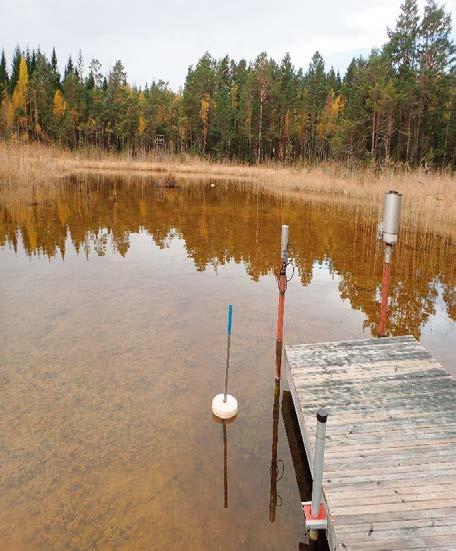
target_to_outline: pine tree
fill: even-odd
[[[401,76],[407,78],[415,72],[418,54],[417,45],[419,26],[419,18],[417,0],[405,0],[401,7],[401,12],[399,16],[394,30],[387,29],[389,40],[385,47],[385,51],[390,57],[393,64]]]
[[[32,75],[36,67],[36,65],[37,55],[41,55],[41,54],[39,47],[37,52],[36,53],[34,48],[32,51],[31,60],[30,59],[29,75]]]
[[[434,154],[442,145],[441,119],[441,105],[448,102],[454,81],[449,76],[448,72],[454,61],[455,46],[450,37],[451,33],[451,16],[445,12],[444,8],[437,5],[434,0],[426,0],[423,17],[419,30],[419,73],[418,77],[419,85],[419,112],[416,154],[415,163],[432,162]],[[442,156],[443,151],[439,151],[437,155]]]
[[[211,135],[211,148],[220,155],[224,156],[229,154],[231,143],[234,136],[232,126],[233,122],[232,109],[230,95],[232,83],[232,79],[230,71],[230,61],[227,55],[217,64],[216,71],[216,75],[214,99],[214,116]]]
[[[6,62],[6,59],[4,50],[2,50],[2,52],[0,60],[0,103],[2,99],[4,91],[7,91],[8,88],[9,78]]]
[[[55,48],[54,46],[52,50],[51,60],[51,64],[53,76],[53,83],[54,89],[57,89],[61,87],[60,76]]]
[[[388,29],[389,42],[385,46],[385,53],[390,59],[397,76],[398,104],[396,125],[400,130],[397,141],[396,156],[407,162],[409,162],[412,144],[412,133],[415,122],[414,118],[417,109],[416,100],[416,77],[418,54],[419,14],[416,0],[405,0],[401,7],[401,11],[396,23],[394,30]]]
[[[66,67],[65,65],[64,74],[64,80],[66,80],[69,75],[73,75],[75,74],[75,70],[72,59],[71,55],[70,54]]]
[[[89,73],[85,83],[87,90],[92,90],[95,86],[95,80],[92,71],[89,70]]]
[[[22,55],[21,51],[19,47],[20,46],[16,46],[15,53],[14,51],[12,62],[10,77],[8,88],[8,90],[11,97],[19,79],[19,68]]]
[[[208,125],[211,117],[210,106],[213,105],[213,99],[216,83],[215,62],[209,53],[205,53],[198,62],[194,68],[191,66],[188,71],[183,94],[183,101],[184,113],[187,118],[190,130],[189,137],[189,145],[197,151],[204,150],[206,146]],[[201,107],[205,113],[206,105],[209,109],[205,115],[206,123],[201,116]]]
[[[115,90],[119,88],[124,87],[127,83],[127,75],[124,67],[120,60],[117,60],[114,65],[112,70],[109,76],[109,86]]]
[[[102,67],[101,63],[96,59],[92,59],[92,60],[89,66],[89,74],[93,79],[93,86],[96,86],[97,88],[101,88],[103,84],[103,75],[101,71]]]
[[[33,122],[33,129],[34,135],[38,140],[45,135],[46,131],[51,128],[53,124],[52,105],[52,99],[55,92],[55,75],[52,65],[45,56],[39,49],[36,54],[35,69],[33,73],[29,76],[28,88],[29,106],[29,113],[31,122]]]
[[[27,46],[24,57],[26,61],[28,74],[30,74],[31,70],[31,60],[32,56],[29,47]]]
[[[79,50],[77,62],[77,69],[76,69],[80,80],[83,81],[84,79],[84,62],[81,50]]]
[[[57,58],[56,54],[55,47],[53,47],[51,57],[51,64],[54,72],[57,72],[58,70]]]
[[[324,106],[328,92],[328,85],[326,77],[324,61],[318,50],[313,56],[307,73],[305,77],[305,85],[308,91],[307,98],[306,107],[309,112],[310,118],[310,140],[311,156],[315,157],[317,153],[317,127],[319,120],[319,116]]]
[[[419,50],[420,73],[433,78],[440,76],[449,68],[451,63],[454,63],[453,55],[455,52],[454,44],[451,38],[451,15],[446,13],[443,7],[437,5],[434,0],[426,0],[423,17],[419,31],[419,37],[420,41]]]
[[[269,60],[266,52],[262,52],[255,61],[253,68],[254,95],[257,105],[256,114],[257,112],[257,127],[256,158],[257,163],[261,162],[263,158],[263,142],[265,126],[265,114],[266,104],[269,99],[271,92],[271,74]]]

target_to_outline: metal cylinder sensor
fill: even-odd
[[[385,243],[391,245],[397,243],[400,224],[400,220],[402,195],[396,191],[390,191],[385,194],[382,233],[382,238]]]

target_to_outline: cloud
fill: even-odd
[[[278,60],[289,51],[296,66],[307,67],[313,53],[318,49],[329,65],[333,64],[343,71],[354,55],[364,54],[374,47],[381,47],[386,39],[386,28],[394,26],[402,0],[384,0],[380,3],[372,0],[321,0],[317,2],[306,0],[259,1],[233,0],[229,2],[170,0],[166,1],[148,0],[112,1],[83,0],[63,5],[55,0],[16,0],[2,5],[0,39],[9,57],[18,42],[23,48],[41,45],[42,51],[50,52],[54,45],[62,68],[70,53],[76,58],[81,48],[87,66],[91,58],[98,57],[106,71],[118,59],[122,60],[131,81],[140,85],[158,78],[167,79],[176,90],[184,82],[188,66],[195,63],[206,50],[218,58],[228,54],[236,59],[254,59],[259,52],[266,51]],[[446,9],[455,12],[456,0],[449,0]]]

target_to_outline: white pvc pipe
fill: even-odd
[[[281,240],[281,257],[282,261],[287,262],[288,260],[288,251],[289,231],[289,227],[286,225],[282,225]]]
[[[328,414],[325,409],[319,409],[317,413],[316,438],[314,459],[313,464],[313,483],[312,490],[311,513],[313,517],[319,517],[322,493],[323,467],[326,427],[326,423]]]

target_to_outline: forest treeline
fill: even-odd
[[[379,164],[402,163],[437,167],[456,166],[456,86],[455,49],[451,36],[451,15],[433,0],[426,0],[423,13],[419,13],[416,0],[405,0],[394,28],[388,30],[388,39],[381,49],[373,50],[368,57],[354,57],[343,76],[328,68],[319,52],[315,53],[307,70],[294,67],[288,54],[278,63],[263,52],[252,62],[232,60],[227,56],[217,61],[207,52],[188,72],[183,89],[174,93],[164,81],[153,82],[143,88],[128,85],[125,68],[119,60],[106,75],[95,58],[86,67],[80,53],[76,62],[69,58],[61,76],[54,48],[50,60],[40,49],[23,51],[17,47],[9,67],[3,51],[0,62],[0,135],[6,139],[56,142],[66,147],[96,146],[104,149],[135,152],[160,147],[171,153],[187,152],[218,159],[232,159],[250,163],[271,160],[284,162],[330,160]]]

